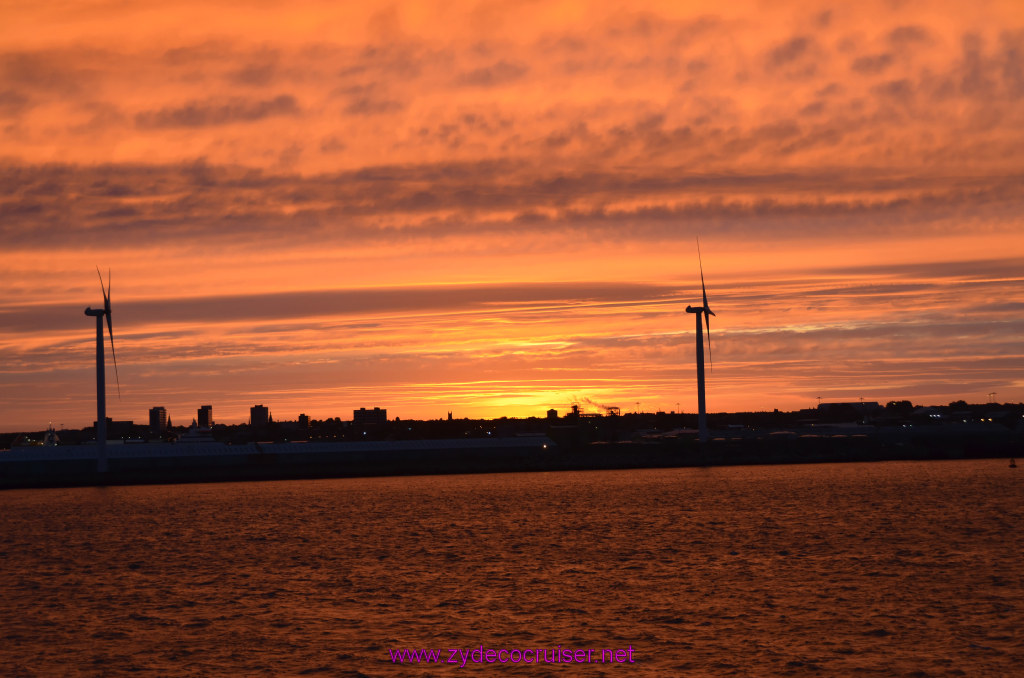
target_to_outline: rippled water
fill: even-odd
[[[735,675],[1018,675],[1024,655],[1024,591],[1021,559],[1022,473],[996,460],[358,479],[0,492],[0,673],[7,675],[301,675],[368,676],[441,675],[608,676]],[[494,664],[394,666],[387,648],[490,648],[635,648],[635,663],[574,665]]]

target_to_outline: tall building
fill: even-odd
[[[212,405],[204,405],[199,408],[197,422],[199,428],[212,428],[213,424],[212,411]]]
[[[270,416],[269,409],[261,404],[251,407],[250,412],[250,425],[253,427],[265,427],[269,425],[270,421]]]
[[[308,429],[310,425],[310,421],[308,415],[304,414],[299,414],[298,423],[300,428],[304,429]]]
[[[383,425],[387,423],[387,411],[376,406],[372,411],[365,408],[361,408],[353,411],[353,424],[357,426],[366,425]]]
[[[167,430],[169,425],[166,409],[160,405],[149,409],[149,428],[153,435],[158,435]]]

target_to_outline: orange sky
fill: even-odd
[[[42,2],[0,2],[0,284],[0,431],[85,426],[94,420],[94,323],[82,310],[103,303],[94,267],[113,270],[114,323],[122,397],[107,400],[110,417],[144,422],[149,406],[164,405],[177,423],[187,423],[201,404],[212,404],[217,421],[241,422],[255,403],[267,404],[276,418],[349,416],[352,408],[380,406],[401,417],[535,415],[569,406],[695,410],[694,319],[682,309],[701,300],[694,238],[700,236],[713,319],[709,410],[796,409],[824,400],[912,400],[919,404],[1024,400],[1024,7],[1018,2],[507,2]]]

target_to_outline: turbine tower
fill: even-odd
[[[716,314],[709,308],[703,275],[698,238],[697,245],[702,287],[703,303],[701,307],[687,306],[686,312],[695,314],[696,320],[696,351],[698,402],[698,419],[699,439],[702,443],[708,440],[705,391],[704,350],[703,329],[701,320],[703,316],[707,328],[708,342],[708,357],[709,365],[713,364],[711,360],[710,317]]]
[[[102,309],[87,308],[84,315],[96,317],[96,327],[97,405],[96,435],[97,447],[97,473],[103,473],[107,472],[106,439],[105,375],[104,359],[105,355],[103,325],[103,318],[106,317],[106,323],[109,334],[118,390],[118,396],[120,397],[119,381],[112,329],[110,294],[110,273],[108,269],[108,280],[105,288],[99,268],[97,268],[104,300],[104,305]]]

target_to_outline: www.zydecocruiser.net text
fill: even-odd
[[[635,650],[631,645],[626,648],[565,648],[559,645],[552,648],[486,648],[482,645],[474,648],[410,649],[412,648],[388,649],[391,663],[436,664],[453,664],[463,668],[471,664],[509,663],[514,664],[553,663],[576,664],[603,663],[636,663]]]

